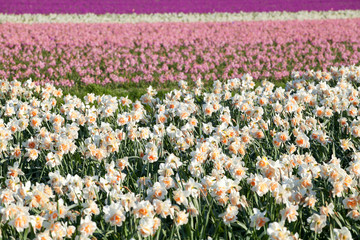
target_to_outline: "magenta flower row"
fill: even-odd
[[[266,78],[279,79],[290,76],[291,71],[304,71],[308,69],[322,70],[332,66],[360,64],[360,19],[340,20],[280,21],[210,23],[95,24],[0,24],[0,78],[24,80],[30,78],[43,83],[50,82],[60,85],[71,86],[76,83],[87,84],[93,83],[101,84],[125,82],[156,81],[160,82],[198,79],[211,80],[241,77],[243,73],[250,73],[255,78]]]
[[[79,14],[90,13],[102,14],[109,13],[168,13],[172,12],[197,13],[228,12],[256,12],[279,11],[289,11],[294,12],[304,10],[326,11],[333,10],[360,9],[360,1],[356,0],[199,0],[195,1],[189,0],[133,0],[129,1],[121,0],[116,1],[112,0],[49,0],[45,1],[41,0],[0,0],[0,12],[5,13],[23,14],[24,13],[40,13],[44,14],[55,13],[75,13]]]

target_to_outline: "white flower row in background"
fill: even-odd
[[[77,23],[128,23],[151,22],[217,22],[240,21],[252,21],[275,20],[298,20],[335,19],[356,18],[360,17],[360,10],[342,10],[340,11],[314,11],[284,12],[274,11],[276,12],[251,12],[229,13],[209,13],[205,14],[199,13],[183,14],[185,13],[145,14],[110,14],[98,15],[90,13],[88,14],[51,14],[47,15],[43,14],[24,14],[20,15],[12,14],[0,14],[0,23],[10,22],[19,23],[64,23],[68,22]]]

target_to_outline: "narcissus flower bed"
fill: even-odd
[[[149,23],[127,24],[55,24],[14,24],[8,23],[0,25],[0,77],[11,80],[16,79],[21,81],[31,78],[38,83],[52,83],[63,86],[136,82],[153,82],[162,83],[183,80],[195,80],[199,78],[206,80],[222,80],[230,78],[240,77],[245,73],[250,73],[255,79],[288,80],[291,71],[326,70],[331,66],[358,64],[360,60],[360,18],[355,19],[291,21],[231,22],[217,23]]]
[[[202,82],[198,80],[195,89],[189,89],[184,81],[179,81],[179,90],[170,91],[164,99],[157,98],[155,89],[149,87],[147,93],[134,102],[126,98],[88,94],[83,100],[70,95],[63,96],[62,91],[49,84],[41,88],[30,81],[23,82],[1,80],[0,85],[1,116],[0,123],[0,148],[1,154],[0,227],[3,238],[58,239],[68,238],[79,239],[157,238],[180,239],[229,238],[270,239],[345,239],[357,238],[360,228],[359,198],[360,154],[359,150],[360,120],[359,101],[360,67],[331,68],[330,72],[309,71],[301,75],[295,71],[286,88],[275,88],[272,83],[265,81],[256,89],[251,76],[246,74],[240,79],[235,78],[224,82],[216,81],[211,90],[202,89]]]

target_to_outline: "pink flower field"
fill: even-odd
[[[308,69],[324,70],[331,66],[359,64],[360,58],[360,19],[344,19],[338,20],[235,22],[217,23],[154,23],[124,24],[14,24],[8,23],[0,25],[0,78],[24,80],[30,78],[39,83],[53,83],[57,85],[68,86],[94,83],[98,84],[136,82],[160,82],[203,79],[207,81],[240,77],[245,73],[249,73],[256,79],[278,80],[288,78],[292,71],[304,71]]]

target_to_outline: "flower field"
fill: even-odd
[[[249,73],[256,79],[267,79],[275,81],[289,79],[291,71],[326,70],[331,66],[360,64],[360,18],[351,19],[292,21],[273,21],[206,23],[173,23],[101,24],[69,23],[65,24],[59,23],[25,24],[5,23],[0,26],[0,78],[23,80],[31,78],[37,83],[51,83],[62,86],[96,84],[105,85],[110,83],[115,84],[150,82],[166,83],[181,80],[196,80],[200,78],[210,81],[240,77],[245,73]]]
[[[195,1],[153,0],[115,1],[73,0],[0,0],[0,239],[75,240],[150,239],[203,239],[290,240],[311,239],[352,240],[360,237],[360,2],[351,0],[305,1],[273,0],[206,0]]]
[[[147,23],[170,22],[227,22],[242,21],[293,20],[308,20],[331,19],[338,19],[359,18],[360,14],[360,10],[340,10],[336,11],[309,11],[287,12],[276,11],[270,12],[242,12],[230,13],[226,12],[204,13],[165,13],[143,14],[137,14],[133,13],[129,14],[113,14],[109,13],[103,14],[95,14],[91,13],[79,14],[58,14],[54,13],[48,14],[8,14],[0,13],[0,23],[84,23]]]
[[[260,12],[283,11],[295,12],[303,10],[310,11],[326,11],[333,10],[360,9],[360,1],[344,0],[317,0],[304,0],[300,1],[288,0],[253,0],[250,2],[246,0],[199,0],[195,2],[190,0],[184,0],[180,1],[172,0],[146,0],[118,1],[104,0],[100,1],[92,0],[49,0],[45,1],[37,0],[10,0],[0,0],[1,12],[6,13],[13,13],[20,14],[29,13],[33,14],[66,13],[73,13],[77,14],[92,13],[98,14],[111,13],[115,13],[119,14],[126,13],[143,13],[147,14],[160,13],[177,13],[181,12],[186,13],[193,13],[234,12]]]
[[[190,89],[185,81],[179,81],[179,88],[168,93],[164,99],[157,98],[157,91],[149,86],[146,94],[136,101],[107,95],[99,96],[89,93],[83,100],[71,95],[64,96],[62,91],[49,84],[37,86],[30,80],[23,83],[3,80],[0,84],[1,118],[1,188],[0,193],[1,233],[3,238],[32,239],[128,239],[132,238],[171,239],[241,238],[246,239],[353,239],[360,231],[359,195],[360,157],[358,145],[360,133],[359,117],[359,99],[360,67],[332,67],[330,72],[308,71],[302,75],[295,72],[285,88],[275,88],[273,83],[264,80],[258,88],[249,74],[223,82],[215,81],[211,89],[205,90],[200,80],[196,81],[196,88]]]
[[[55,13],[71,13],[82,14],[91,12],[96,14],[113,13],[144,13],[148,14],[157,13],[181,12],[186,13],[202,13],[225,12],[260,12],[283,11],[295,12],[303,10],[310,11],[322,11],[352,9],[360,9],[360,1],[344,0],[317,0],[304,0],[300,1],[288,0],[254,0],[250,1],[242,0],[199,0],[194,3],[194,1],[186,0],[179,1],[173,0],[147,0],[117,1],[105,0],[101,1],[91,0],[49,0],[45,1],[37,0],[13,0],[9,1],[5,0],[0,0],[1,12],[21,14],[28,13],[40,13],[44,14]]]

